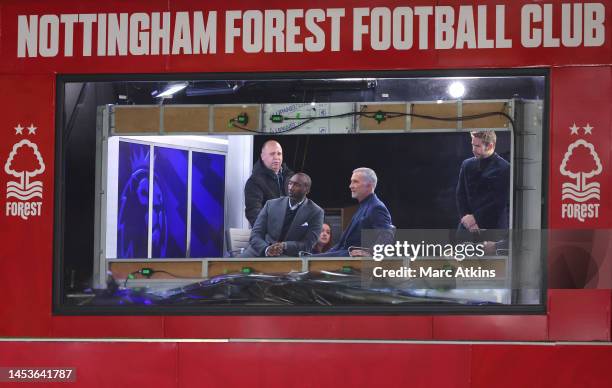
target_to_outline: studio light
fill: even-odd
[[[178,83],[170,84],[160,93],[154,96],[157,98],[166,98],[172,96],[176,93],[184,89],[188,86],[188,82],[180,82],[182,83]]]
[[[449,95],[453,98],[461,98],[465,93],[465,88],[464,83],[456,81],[458,82],[454,82],[449,86],[448,91]]]

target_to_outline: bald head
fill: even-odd
[[[263,144],[261,152],[261,158],[266,168],[270,169],[275,173],[279,172],[281,168],[283,160],[283,153],[281,145],[277,141],[273,140],[269,140]]]

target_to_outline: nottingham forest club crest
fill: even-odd
[[[45,170],[45,165],[41,153],[39,152],[37,144],[30,139],[36,136],[37,127],[32,124],[27,127],[23,127],[19,123],[14,129],[17,137],[16,141],[12,146],[8,154],[4,167],[4,172],[10,176],[6,186],[6,198],[5,213],[7,217],[17,217],[27,221],[30,217],[40,216],[42,211],[43,186],[43,182],[37,179]]]
[[[594,145],[590,142],[587,135],[591,135],[594,128],[588,123],[583,127],[578,127],[575,123],[569,128],[572,135],[580,136],[582,131],[584,138],[580,138],[569,144],[560,166],[560,173],[569,179],[562,183],[561,191],[562,197],[561,213],[563,219],[575,219],[584,223],[586,219],[598,219],[601,194],[600,182],[596,179],[602,172],[602,164]]]

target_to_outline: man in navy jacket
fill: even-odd
[[[381,231],[389,231],[393,228],[390,214],[384,203],[378,198],[374,192],[377,184],[377,177],[374,171],[370,168],[362,167],[354,170],[351,179],[350,188],[352,197],[359,202],[359,208],[353,216],[349,226],[345,229],[338,242],[327,252],[313,256],[343,257],[354,256],[369,256],[368,252],[359,249],[349,252],[349,247],[362,247],[361,233],[363,229],[375,229]]]
[[[510,164],[495,152],[496,136],[494,131],[471,131],[472,145],[472,150],[474,157],[464,160],[461,166],[456,192],[457,206],[460,218],[459,229],[477,233],[483,230],[508,229],[509,213]],[[492,248],[492,242],[485,242],[485,248]]]

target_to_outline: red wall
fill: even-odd
[[[15,139],[20,139],[13,129],[18,122],[25,126],[32,122],[38,126],[36,134],[28,137],[38,145],[47,166],[42,179],[45,188],[42,215],[25,221],[17,218],[2,217],[3,242],[0,279],[5,295],[0,318],[0,334],[7,336],[30,337],[114,337],[295,338],[474,339],[501,340],[610,340],[610,305],[611,301],[609,273],[602,272],[599,278],[604,286],[594,285],[600,289],[551,291],[549,295],[549,312],[544,316],[385,316],[239,317],[149,317],[61,317],[51,315],[53,225],[54,91],[54,75],[1,75],[3,88],[12,92],[0,95],[0,105],[9,107],[1,117],[3,153],[8,154]],[[559,210],[560,176],[554,166],[558,166],[567,146],[568,127],[574,121],[591,123],[596,145],[610,149],[610,106],[612,83],[612,66],[553,68],[551,72],[551,166],[549,192],[549,225],[558,228],[582,227],[579,223],[561,219]],[[604,162],[601,207],[606,210],[594,224],[599,228],[610,228],[610,152]],[[590,245],[595,260],[601,263],[600,269],[612,260],[608,238]],[[4,188],[10,176],[3,174],[0,184]],[[569,243],[569,235],[556,243]],[[552,280],[556,273],[548,273]]]
[[[109,1],[99,4],[65,0],[55,2],[33,1],[5,1],[0,8],[0,107],[0,155],[4,160],[19,137],[13,127],[34,123],[38,130],[27,138],[37,144],[47,168],[40,177],[45,188],[41,216],[23,220],[0,213],[0,281],[3,298],[0,307],[0,337],[83,338],[278,338],[557,341],[610,341],[612,292],[612,244],[606,236],[582,242],[600,270],[597,283],[581,290],[550,289],[548,296],[548,311],[546,315],[358,316],[121,316],[114,317],[56,316],[51,314],[53,231],[55,73],[273,71],[493,68],[550,67],[550,161],[548,181],[548,225],[556,229],[591,228],[612,229],[612,196],[610,192],[612,105],[612,54],[609,34],[612,4],[605,0],[607,40],[603,47],[585,48],[530,49],[519,47],[508,50],[425,50],[421,52],[325,52],[317,54],[219,54],[206,58],[192,56],[88,58],[16,58],[16,15],[45,13],[192,10],[204,7],[200,1],[136,2]],[[135,385],[145,377],[154,379],[161,386],[187,386],[203,377],[216,384],[251,382],[254,375],[265,386],[281,383],[304,386],[351,383],[377,385],[371,370],[380,370],[387,386],[416,385],[490,386],[491,381],[504,385],[571,386],[580,377],[580,386],[602,386],[610,359],[610,347],[482,345],[269,344],[133,343],[110,344],[88,343],[0,343],[0,366],[57,364],[75,365],[85,371],[78,376],[84,386],[107,386],[118,382]],[[564,180],[558,169],[570,141],[574,141],[568,128],[575,122],[581,126],[588,122],[594,129],[590,141],[596,145],[602,161],[600,217],[584,223],[561,218],[561,185]],[[347,0],[307,3],[302,7],[346,7],[403,4],[398,1],[351,2]],[[551,255],[548,275],[552,285],[562,283],[556,264],[566,259]],[[217,10],[250,8],[247,1],[219,1]],[[566,253],[572,234],[550,242]],[[524,2],[506,2],[507,14],[518,15]],[[266,2],[268,9],[288,7],[283,1]],[[0,172],[0,188],[5,188],[10,176]],[[516,23],[507,28],[511,38],[519,35]],[[99,375],[85,372],[96,364]],[[446,4],[422,0],[419,5]],[[344,37],[343,46],[351,43]]]
[[[76,342],[25,343],[5,343],[0,349],[0,364],[5,367],[48,366],[76,368],[76,385],[90,388],[116,386],[129,387],[142,386],[144,382],[154,382],[156,387],[248,386],[261,387],[346,387],[463,387],[485,388],[492,387],[608,387],[612,382],[609,367],[612,356],[612,346],[485,344],[416,344],[382,343],[341,344],[331,343],[242,343],[108,343]]]

